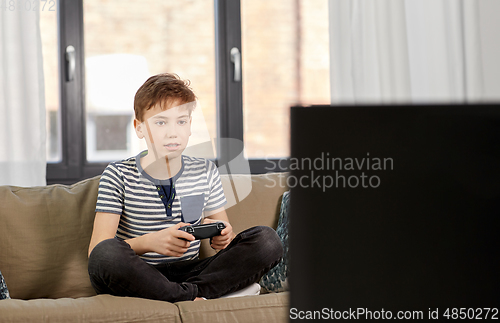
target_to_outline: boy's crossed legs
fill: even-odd
[[[262,276],[279,262],[283,253],[283,249],[281,241],[273,229],[263,226],[257,226],[244,231],[237,235],[229,245],[214,256],[203,259],[167,263],[153,266],[148,264],[138,257],[126,242],[115,239],[104,240],[95,247],[89,258],[89,273],[92,285],[98,294],[110,294],[118,296],[125,296],[136,297],[173,302],[191,300],[200,297],[211,299],[239,290],[259,281]]]

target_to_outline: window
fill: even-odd
[[[193,120],[205,120],[199,127],[200,136],[189,142],[204,141],[207,136],[217,141],[217,162],[223,166],[244,149],[217,138],[234,138],[246,143],[245,156],[250,159],[251,171],[259,173],[280,169],[270,169],[263,158],[279,158],[288,156],[288,109],[291,104],[307,102],[324,103],[329,100],[328,77],[324,81],[324,75],[328,73],[328,56],[323,44],[328,39],[326,9],[327,0],[303,1],[224,0],[202,1],[152,0],[110,1],[84,0],[59,0],[58,5],[58,37],[47,41],[47,48],[55,48],[58,41],[58,53],[53,53],[53,66],[59,61],[59,69],[51,67],[46,75],[52,96],[49,115],[50,150],[51,154],[47,168],[47,183],[71,183],[100,174],[110,161],[132,156],[146,147],[137,139],[132,125],[133,115],[133,94],[149,75],[167,71],[177,73],[181,78],[191,80],[202,109],[196,109]],[[324,25],[305,28],[305,25],[324,18]],[[277,138],[271,145],[265,138],[271,135]],[[242,79],[237,79],[238,69],[242,62]],[[321,88],[319,96],[309,97],[317,88]],[[42,31],[44,35],[50,33],[48,28]]]
[[[298,104],[330,104],[328,6],[327,0],[292,1],[286,0],[241,0],[243,64],[243,103],[245,154],[248,158],[256,159],[263,158],[280,158],[289,156],[289,107]]]
[[[89,162],[107,161],[123,159],[137,154],[146,148],[145,143],[137,138],[133,126],[133,100],[136,91],[149,76],[169,71],[174,72],[184,79],[189,79],[199,99],[199,104],[193,117],[193,133],[209,132],[208,140],[215,137],[216,126],[215,69],[214,1],[195,1],[185,2],[176,0],[130,1],[125,5],[121,0],[102,1],[98,0],[85,0],[83,13],[86,92],[85,108],[86,114],[86,155]]]

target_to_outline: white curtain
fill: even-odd
[[[459,102],[481,100],[483,93],[483,81],[479,29],[479,12],[478,3],[473,0],[329,0],[330,20],[330,41],[331,89],[332,103],[365,103],[410,102]]]
[[[33,186],[45,185],[46,163],[46,150],[45,141],[46,136],[44,86],[41,41],[39,22],[39,13],[35,11],[27,11],[20,7],[15,6],[13,10],[0,10],[0,158],[0,185]]]

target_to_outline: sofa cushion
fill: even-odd
[[[287,280],[288,274],[288,245],[289,203],[289,191],[284,193],[282,198],[280,215],[277,229],[277,233],[283,244],[284,253],[280,263],[263,276],[260,282],[260,285],[269,291],[278,292],[288,290],[288,284]]]
[[[179,309],[180,315],[183,323],[187,323],[191,322],[196,323],[202,322],[206,323],[235,322],[255,323],[270,322],[288,322],[288,311],[289,295],[287,291],[283,293],[273,293],[256,296],[248,296],[233,298],[227,298],[194,302],[190,301],[176,303]]]
[[[177,306],[168,302],[158,301],[127,297],[117,297],[109,295],[100,295],[92,297],[86,297],[75,299],[68,298],[54,299],[19,300],[15,299],[0,301],[0,322],[17,322],[21,323],[40,322],[62,323],[73,322],[111,322],[115,323],[128,322],[181,322]]]
[[[21,299],[76,297],[82,297],[95,295],[88,276],[87,265],[88,261],[87,252],[92,230],[97,196],[98,176],[70,186],[60,185],[26,188],[7,186],[0,186],[0,256],[0,267],[7,282],[11,297]]]

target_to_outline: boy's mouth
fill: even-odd
[[[165,148],[170,151],[174,151],[178,149],[179,149],[180,145],[181,144],[176,143],[172,143],[170,144],[164,145]]]

